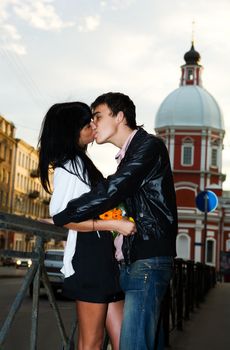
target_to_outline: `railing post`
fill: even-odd
[[[187,261],[186,264],[186,277],[185,282],[186,280],[185,287],[185,314],[184,312],[185,319],[189,319],[191,309],[192,301],[191,303],[192,297],[192,273],[193,265],[191,261]]]
[[[0,254],[3,255],[15,257],[24,257],[33,259],[33,264],[29,269],[17,294],[4,323],[0,331],[0,346],[3,345],[14,320],[15,316],[19,309],[26,294],[26,293],[32,282],[34,279],[33,290],[32,319],[31,326],[30,349],[37,350],[38,313],[39,315],[39,302],[40,280],[41,274],[45,286],[50,303],[54,310],[63,345],[65,350],[74,350],[73,336],[76,328],[76,322],[74,322],[71,332],[70,340],[67,338],[62,319],[55,300],[44,266],[43,241],[53,238],[65,240],[66,238],[66,229],[58,228],[51,224],[43,223],[27,218],[12,214],[2,213],[0,211],[0,228],[7,230],[12,230],[24,234],[33,236],[34,234],[37,238],[35,252],[29,253],[30,252],[6,251],[0,250]]]
[[[33,293],[32,314],[31,332],[30,345],[30,350],[36,350],[37,348],[37,340],[38,326],[39,306],[40,285],[41,270],[41,266],[45,265],[44,264],[44,260],[43,245],[43,239],[39,236],[36,238],[35,251],[38,255],[38,260],[39,264],[35,276],[33,283]]]
[[[197,308],[199,307],[200,299],[200,286],[201,282],[200,273],[201,275],[200,270],[200,263],[197,262],[195,265],[195,303]]]
[[[20,307],[25,296],[29,286],[33,279],[33,278],[38,266],[38,262],[35,262],[35,263],[28,271],[24,279],[21,287],[11,307],[6,319],[0,332],[0,345],[4,345],[3,344],[12,324],[14,320],[16,314]]]
[[[183,306],[184,302],[183,293],[183,263],[182,259],[178,259],[177,262],[178,284],[177,282],[177,328],[178,330],[182,330],[183,328]]]
[[[66,334],[65,329],[63,322],[61,318],[60,312],[57,305],[52,288],[49,281],[45,268],[43,266],[42,271],[42,280],[50,303],[54,311],[55,316],[57,321],[58,329],[59,329],[63,345],[65,350],[67,350],[68,344],[68,339]]]
[[[190,305],[190,310],[193,311],[194,311],[195,292],[195,273],[194,269],[195,271],[194,261],[190,261],[191,265],[190,264],[191,268],[191,274],[190,278],[191,286],[191,291],[190,298],[191,296]]]

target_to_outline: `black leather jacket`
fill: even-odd
[[[176,200],[173,180],[168,153],[165,145],[162,140],[140,128],[133,138],[115,174],[111,175],[105,180],[97,185],[94,189],[78,198],[71,200],[68,204],[66,209],[53,217],[54,223],[59,226],[72,222],[78,222],[97,217],[100,214],[115,207],[122,202],[125,204],[128,215],[134,218],[137,228],[138,237],[142,240],[151,240],[152,248],[152,256],[164,255],[176,256],[175,243],[177,231],[177,217]],[[134,235],[124,239],[123,250],[126,260],[130,261],[130,251]]]

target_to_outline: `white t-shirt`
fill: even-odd
[[[74,173],[70,160],[65,165],[66,170],[59,167],[55,169],[54,173],[53,192],[50,203],[49,207],[50,215],[51,217],[56,214],[65,209],[68,203],[72,199],[77,198],[83,194],[90,191],[90,186],[81,181],[77,175],[72,174],[67,171],[68,170]],[[75,272],[72,265],[72,259],[75,253],[77,236],[77,231],[69,230],[66,244],[64,253],[63,264],[61,271],[66,277],[72,276]],[[79,173],[82,173],[82,167],[81,164],[78,168]]]

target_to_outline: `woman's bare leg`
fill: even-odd
[[[119,350],[119,346],[120,334],[122,320],[123,316],[123,312],[124,302],[122,299],[121,301],[109,303],[108,308],[106,320],[106,328],[107,332],[108,332],[112,347],[113,350]]]
[[[76,301],[76,308],[78,323],[78,339],[77,350],[100,350],[102,346],[104,335],[104,331],[107,311],[108,305],[106,304],[92,303],[80,301]]]

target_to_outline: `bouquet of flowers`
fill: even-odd
[[[122,202],[119,206],[100,215],[99,216],[100,219],[105,220],[120,220],[124,218],[126,218],[130,221],[134,222],[134,220],[132,217],[128,217],[123,203]],[[118,234],[118,232],[114,231],[112,231],[113,237],[115,238]]]

